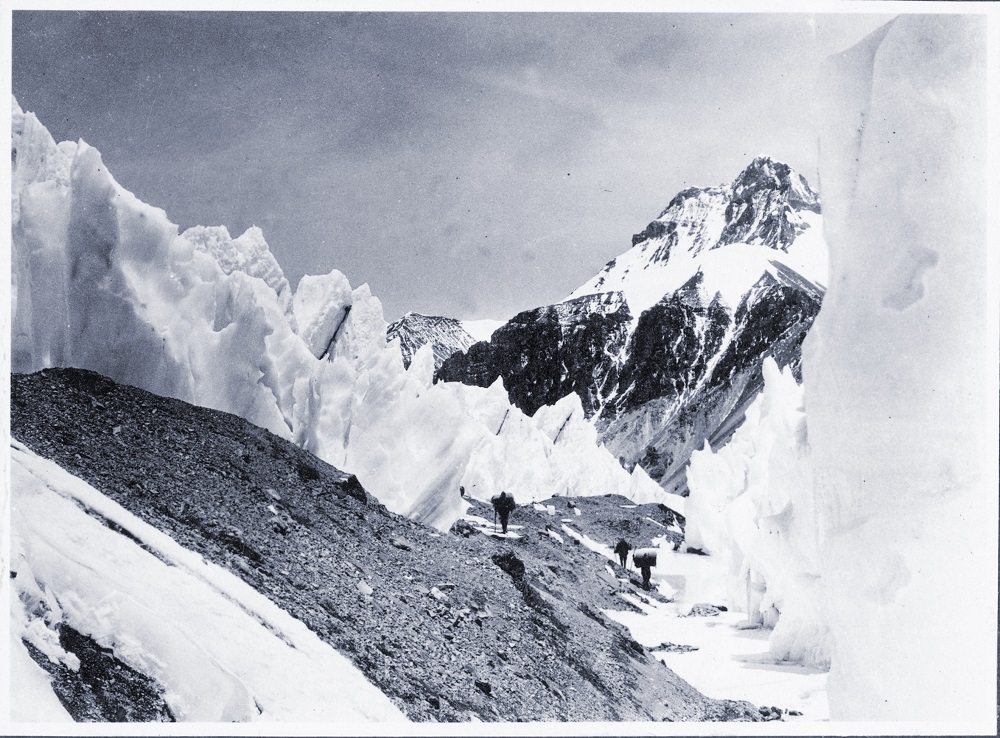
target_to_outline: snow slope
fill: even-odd
[[[506,489],[525,501],[567,491],[577,495],[617,492],[645,501],[659,498],[659,487],[645,476],[626,472],[608,452],[598,446],[582,415],[565,406],[532,419],[511,406],[501,384],[487,389],[433,383],[434,354],[416,352],[405,370],[397,342],[388,343],[381,305],[365,284],[354,289],[340,272],[303,277],[292,294],[258,229],[233,239],[224,228],[192,228],[179,235],[163,211],[142,203],[111,178],[97,151],[83,142],[56,144],[35,116],[13,103],[12,369],[26,373],[50,366],[70,366],[94,370],[114,380],[196,404],[237,414],[357,475],[366,489],[392,510],[446,530],[465,511],[458,487],[483,500]],[[546,431],[553,411],[567,428],[558,434]]]
[[[478,320],[466,320],[460,321],[462,328],[472,336],[477,341],[488,341],[496,329],[503,325],[505,321],[492,319],[480,319]]]
[[[804,347],[802,389],[772,370],[751,422],[714,454],[709,448],[691,460],[688,540],[722,557],[731,578],[748,585],[731,587],[730,601],[776,627],[771,636],[771,653],[815,664],[829,662],[828,697],[832,720],[967,721],[956,732],[996,732],[997,416],[997,305],[987,280],[992,276],[987,246],[986,97],[985,21],[981,16],[902,16],[827,63],[824,82],[820,171],[824,184],[825,234],[831,253],[829,291]]]
[[[61,622],[87,634],[163,687],[166,702],[177,720],[216,722],[263,720],[337,722],[339,731],[356,722],[401,722],[405,718],[389,699],[369,683],[350,662],[303,625],[232,574],[176,544],[169,536],[146,524],[80,480],[16,442],[12,444],[12,571],[18,573],[12,584],[17,596],[11,598],[13,683],[30,685],[31,698],[19,699],[13,717],[19,721],[66,719],[65,712],[44,685],[45,675],[28,656],[21,641],[28,641],[51,659],[73,668],[74,656],[60,648],[56,628]],[[124,533],[116,532],[101,520],[120,526]]]

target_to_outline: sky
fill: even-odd
[[[409,311],[468,319],[505,319],[522,310],[560,300],[631,246],[631,235],[644,229],[680,189],[731,182],[758,153],[787,162],[817,187],[814,90],[823,59],[850,47],[891,18],[884,15],[629,13],[353,13],[13,11],[12,90],[23,110],[34,112],[58,141],[83,139],[98,149],[118,183],[165,212],[182,229],[195,225],[226,225],[234,236],[258,225],[294,287],[301,275],[342,271],[355,287],[367,281],[390,321]]]

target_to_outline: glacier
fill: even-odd
[[[728,445],[695,453],[689,470],[688,545],[704,548],[727,562],[730,603],[746,612],[750,622],[770,626],[772,657],[829,666],[829,715],[835,720],[943,721],[963,723],[969,732],[996,730],[997,515],[997,305],[988,281],[992,267],[987,250],[986,23],[978,16],[905,15],[826,63],[820,91],[820,173],[824,196],[824,233],[830,252],[828,292],[804,347],[802,386],[770,364],[765,389]]]
[[[512,406],[500,381],[487,388],[433,382],[434,358],[430,347],[417,352],[405,369],[398,340],[388,342],[381,304],[366,285],[354,288],[340,271],[304,276],[293,291],[257,227],[233,239],[225,227],[193,227],[181,233],[162,210],[143,203],[113,179],[97,150],[82,141],[56,143],[34,114],[25,112],[13,101],[11,362],[14,373],[59,366],[92,369],[118,382],[240,416],[357,475],[363,485],[389,509],[446,531],[467,509],[458,488],[483,501],[505,489],[524,502],[557,495],[623,494],[638,502],[667,501],[660,489],[640,468],[629,473],[601,446],[578,403],[571,398],[529,416]]]

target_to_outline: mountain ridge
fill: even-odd
[[[729,185],[685,189],[672,198],[660,215],[632,238],[632,246],[562,301],[520,313],[482,342],[443,361],[435,379],[485,385],[501,377],[513,403],[529,414],[573,391],[579,395],[604,444],[628,470],[639,464],[669,492],[685,492],[682,470],[691,452],[699,448],[721,423],[732,424],[731,411],[745,405],[744,391],[759,391],[761,363],[768,354],[798,373],[801,343],[825,292],[825,247],[819,233],[820,201],[806,180],[786,164],[759,155]]]

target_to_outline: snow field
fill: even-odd
[[[12,568],[19,575],[12,581],[19,597],[11,600],[14,641],[13,684],[24,685],[30,694],[19,693],[18,720],[56,720],[63,716],[42,688],[48,678],[28,656],[17,635],[72,669],[75,660],[60,649],[54,627],[61,621],[92,637],[122,660],[154,679],[164,688],[164,698],[178,720],[201,722],[285,721],[336,723],[341,730],[357,723],[404,721],[402,713],[347,660],[308,629],[241,580],[182,547],[62,469],[16,443],[12,445]],[[95,514],[124,527],[141,545],[101,524]]]
[[[702,693],[717,699],[733,699],[802,712],[802,717],[785,718],[801,722],[829,720],[826,693],[827,670],[777,659],[770,652],[768,629],[749,627],[745,614],[730,611],[714,616],[687,616],[695,604],[724,604],[726,600],[726,571],[717,557],[678,553],[662,539],[656,539],[657,565],[652,568],[651,584],[662,597],[672,600],[666,603],[644,596],[641,590],[626,589],[619,595],[643,612],[605,610],[606,616],[628,627],[633,638],[643,645],[652,648],[665,642],[698,648],[685,653],[658,651],[653,654]],[[564,524],[562,530],[586,547],[616,564],[618,560],[611,547],[596,541]],[[616,565],[611,571],[618,579],[620,570]]]
[[[777,660],[769,653],[768,629],[749,627],[744,614],[730,611],[711,616],[687,616],[694,604],[724,604],[724,573],[713,557],[674,552],[671,547],[660,547],[657,566],[653,568],[651,582],[658,592],[673,601],[664,603],[652,598],[642,598],[641,591],[620,595],[642,611],[605,611],[606,615],[628,627],[633,638],[643,645],[652,648],[666,643],[697,648],[688,652],[654,651],[654,655],[706,696],[721,699],[734,699],[801,712],[802,716],[785,716],[786,720],[796,723],[829,720],[826,692],[826,670]]]
[[[478,320],[468,320],[460,321],[462,328],[472,336],[477,341],[489,341],[494,331],[501,326],[507,321],[490,319],[480,319]]]

